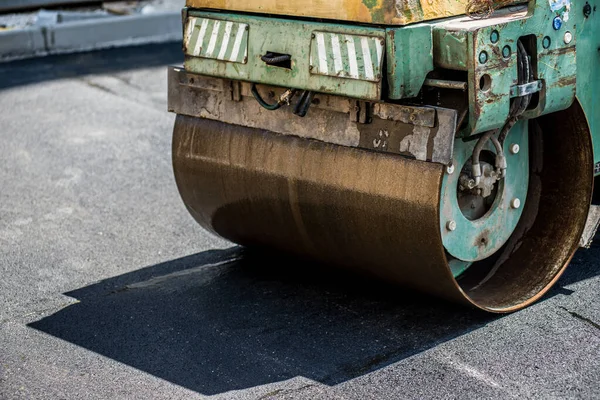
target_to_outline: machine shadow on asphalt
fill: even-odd
[[[205,395],[212,395],[281,381],[301,376],[329,385],[334,385],[374,371],[477,329],[500,317],[451,305],[356,275],[340,274],[312,263],[278,255],[251,254],[236,246],[226,250],[212,250],[169,261],[118,276],[66,293],[80,301],[28,326]],[[598,274],[593,262],[600,249],[600,245],[594,245],[590,251],[577,253],[570,267],[557,286],[546,297],[573,293],[563,287]]]

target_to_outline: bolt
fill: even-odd
[[[510,152],[513,154],[517,154],[520,150],[520,145],[515,143],[510,145]]]
[[[451,164],[446,167],[446,169],[447,173],[451,175],[454,172],[455,168],[453,164]]]
[[[452,232],[452,231],[456,230],[456,222],[453,220],[449,220],[446,225],[447,230]]]
[[[519,198],[515,198],[511,200],[511,207],[514,209],[518,209],[520,207],[521,203]]]
[[[479,61],[481,64],[485,64],[486,63],[488,59],[488,55],[486,51],[481,51],[479,55]]]
[[[508,46],[504,46],[502,50],[502,54],[504,58],[509,58],[511,54],[511,50],[510,46],[506,45]]]
[[[573,34],[572,36],[571,32],[567,31],[564,36],[564,40],[565,44],[570,44],[573,38]]]
[[[545,49],[547,49],[549,48],[551,44],[551,40],[549,36],[546,36],[543,38],[542,45]]]
[[[585,18],[589,18],[590,14],[591,16],[592,8],[591,6],[587,1],[585,5],[584,4],[583,13]]]
[[[552,27],[553,25],[554,30],[559,30],[562,26],[563,21],[562,20],[561,18],[557,16],[557,17],[554,18],[552,22]]]
[[[490,37],[490,41],[493,43],[497,43],[499,40],[499,32],[497,30],[493,30],[491,33]]]

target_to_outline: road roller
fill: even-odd
[[[588,247],[598,226],[600,212],[592,203],[594,177],[600,174],[600,0],[473,0],[188,0],[182,14],[184,65],[168,69],[168,108],[176,115],[172,146],[174,174],[181,197],[191,215],[205,229],[239,245],[281,251],[329,265],[366,272],[403,287],[415,289],[491,312],[502,313],[518,310],[536,301],[555,284],[579,247]]]

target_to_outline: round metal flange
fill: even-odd
[[[443,179],[440,213],[441,232],[443,244],[448,253],[457,259],[467,262],[472,262],[482,260],[492,255],[504,245],[511,235],[517,225],[522,213],[521,202],[525,200],[527,193],[529,174],[527,122],[521,120],[509,133],[504,144],[504,150],[507,161],[507,176],[498,182],[496,195],[490,208],[484,215],[476,219],[468,219],[461,210],[458,200],[458,191],[460,172],[450,175],[446,174]],[[459,172],[469,160],[477,140],[473,140],[466,142],[458,139],[455,143],[453,162]],[[484,150],[495,153],[494,147],[489,141]],[[448,229],[446,221],[454,221],[453,230]],[[519,147],[520,151],[513,152],[515,145]]]

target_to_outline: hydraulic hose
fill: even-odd
[[[259,104],[265,109],[273,111],[278,109],[284,104],[288,103],[294,95],[296,91],[295,89],[289,89],[284,92],[280,97],[277,103],[271,104],[268,103],[263,99],[258,91],[257,86],[254,82],[251,88],[251,92],[254,97]]]

